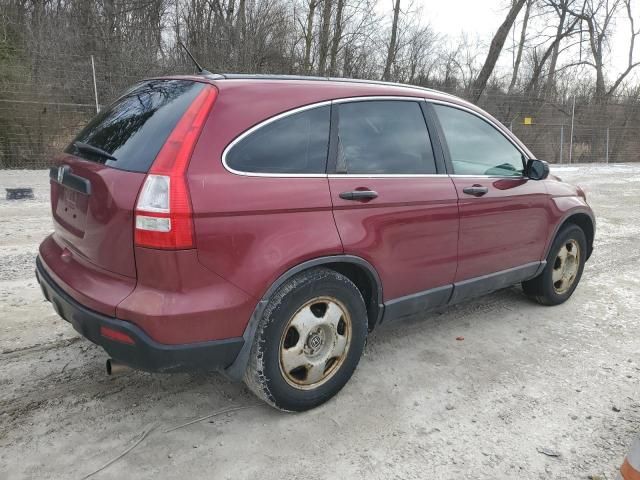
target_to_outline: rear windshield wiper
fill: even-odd
[[[72,144],[77,150],[93,153],[102,157],[115,161],[117,161],[117,158],[105,151],[97,147],[90,145],[86,143],[76,141]]]

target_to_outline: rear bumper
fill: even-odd
[[[143,330],[131,323],[90,310],[68,295],[51,277],[45,270],[39,257],[36,261],[36,277],[46,299],[52,303],[57,313],[65,320],[72,324],[73,328],[90,341],[102,347],[114,359],[141,370],[166,372],[192,370],[223,370],[234,362],[244,343],[243,337],[194,343],[174,345],[161,344],[150,338]],[[133,340],[133,344],[124,343],[101,336],[101,327],[105,327],[127,335]]]

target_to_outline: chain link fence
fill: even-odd
[[[19,65],[13,65],[0,76],[0,168],[27,169],[46,168],[55,154],[63,149],[73,137],[96,113],[96,103],[106,105],[126,88],[137,81],[150,76],[171,73],[192,73],[193,67],[187,64],[168,65],[131,63],[119,65],[117,69],[99,56],[95,57],[95,90],[91,57],[72,56],[63,58],[51,58],[42,52],[36,61],[26,70]],[[508,94],[501,92],[489,92],[482,96],[479,104],[509,128],[541,159],[554,163],[614,162],[640,162],[640,102],[639,98],[619,97],[596,99],[589,97],[571,97],[556,99],[541,98],[534,94]],[[472,92],[452,90],[448,92],[464,97],[473,98]]]
[[[96,112],[95,104],[82,104],[63,102],[51,102],[19,100],[0,100],[0,117],[4,123],[13,123],[13,128],[6,128],[0,135],[0,168],[38,169],[48,167],[54,155],[58,152],[62,151],[79,130],[89,121]]]
[[[640,161],[640,105],[632,102],[627,98],[609,98],[602,101],[586,101],[575,100],[575,108],[573,108],[573,99],[568,99],[566,103],[558,103],[546,102],[542,108],[533,109],[528,107],[530,99],[523,99],[522,105],[516,117],[508,122],[500,118],[534,153],[537,157],[553,163],[583,163],[600,162],[604,163]]]

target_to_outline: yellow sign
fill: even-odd
[[[533,124],[533,120],[532,117],[524,117],[523,122],[524,125],[531,125]]]

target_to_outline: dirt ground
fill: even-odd
[[[128,452],[91,478],[143,478],[288,479],[292,478],[443,479],[477,478],[558,479],[612,479],[640,425],[640,276],[640,165],[552,167],[553,172],[584,187],[598,218],[595,252],[571,301],[557,307],[542,307],[528,301],[516,286],[417,320],[383,326],[370,337],[366,352],[352,380],[334,400],[306,414],[284,414],[259,403],[242,384],[234,384],[216,374],[151,374],[135,372],[107,378],[104,370],[105,352],[77,335],[42,298],[33,274],[37,245],[50,230],[47,171],[0,171],[0,457],[0,478],[84,478],[121,454]],[[4,187],[33,186],[36,200],[4,201]],[[176,427],[221,411],[228,411],[181,427]]]

